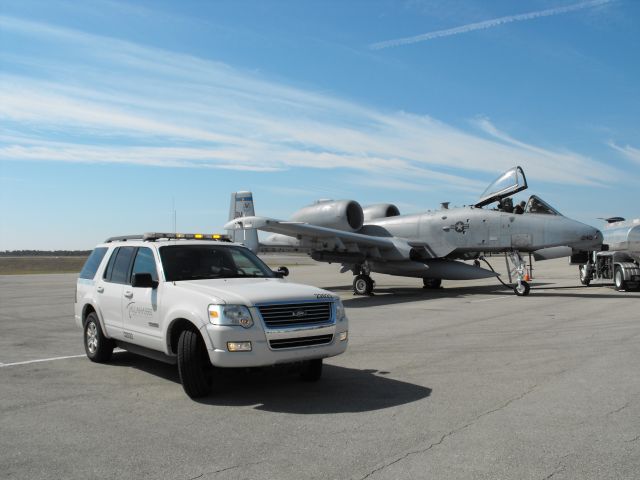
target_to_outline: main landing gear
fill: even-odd
[[[354,269],[353,292],[357,295],[373,295],[373,291],[375,283],[369,275],[370,271],[366,264],[359,266],[359,269]]]
[[[373,295],[374,283],[371,277],[368,275],[361,274],[354,277],[353,284],[353,290],[354,294],[359,295]]]
[[[437,289],[441,288],[442,279],[438,278],[423,278],[423,288],[426,289]]]

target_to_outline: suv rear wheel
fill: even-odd
[[[103,363],[109,361],[112,355],[114,347],[114,342],[110,339],[106,338],[102,330],[96,313],[92,312],[87,315],[84,330],[84,345],[87,356],[92,362]]]
[[[204,342],[198,332],[187,329],[180,334],[177,351],[178,355],[178,369],[181,382],[187,395],[192,398],[197,398],[206,396],[211,392],[213,385],[213,372],[214,368],[211,364]]]

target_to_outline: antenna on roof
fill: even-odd
[[[173,227],[173,231],[175,235],[177,232],[177,215],[175,207],[175,197],[172,197],[172,207]]]

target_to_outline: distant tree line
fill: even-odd
[[[5,251],[0,251],[0,257],[39,257],[79,257],[88,256],[91,252],[91,250],[55,250],[51,251],[39,250],[13,250],[11,251],[7,250]]]

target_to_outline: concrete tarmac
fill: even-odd
[[[83,356],[82,335],[73,320],[74,275],[0,276],[0,477],[13,479],[92,478],[180,479],[531,479],[636,479],[640,477],[640,292],[615,292],[611,285],[578,286],[577,268],[568,266],[566,259],[537,263],[530,297],[518,297],[492,280],[444,283],[441,290],[423,290],[421,280],[375,275],[377,294],[371,297],[353,297],[350,274],[339,275],[337,265],[322,265],[275,256],[267,257],[272,265],[291,264],[290,280],[319,285],[341,295],[350,320],[350,344],[346,354],[326,360],[323,378],[316,384],[303,383],[283,368],[235,374],[226,379],[219,393],[200,401],[190,400],[181,389],[176,368],[124,352],[116,353],[111,364],[94,364]]]

